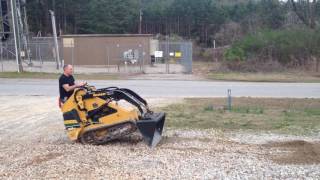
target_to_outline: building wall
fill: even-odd
[[[123,53],[132,50],[139,50],[139,63],[146,64],[150,64],[150,42],[151,36],[138,36],[140,35],[132,36],[75,36],[69,35],[71,36],[63,36],[63,57],[65,64],[84,65],[120,65],[124,63]]]

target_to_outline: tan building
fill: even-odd
[[[63,58],[65,64],[97,66],[98,65],[103,65],[108,66],[119,65],[127,63],[134,64],[150,64],[150,42],[153,36],[149,34],[87,34],[85,35],[65,35],[61,36],[63,44]]]

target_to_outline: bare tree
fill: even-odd
[[[315,19],[316,0],[302,0],[294,1],[296,0],[291,0],[293,10],[297,15],[300,20],[308,27],[312,29],[315,29],[316,25]],[[307,6],[305,8],[302,6]],[[300,9],[299,7],[300,5]],[[305,4],[306,2],[306,5]]]

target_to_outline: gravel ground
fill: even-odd
[[[61,114],[56,104],[56,98],[44,96],[0,96],[0,156],[0,179],[140,179],[320,179],[320,149],[319,136],[309,137],[302,137],[255,133],[237,132],[229,133],[212,130],[187,130],[165,129],[162,142],[156,148],[151,149],[146,146],[138,134],[101,146],[84,145],[73,143],[68,140],[64,131]],[[164,104],[179,101],[179,99],[149,99],[150,104]]]

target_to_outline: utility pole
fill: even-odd
[[[19,29],[20,35],[21,40],[22,38],[22,43],[23,43],[22,47],[21,47],[26,54],[26,56],[29,60],[28,65],[31,66],[32,66],[31,53],[31,51],[29,47],[29,33],[27,20],[26,5],[26,0],[19,0],[21,1],[17,1],[16,8],[17,8],[18,22],[20,30]]]
[[[141,8],[140,7],[139,14],[139,34],[142,34],[142,17],[143,13]]]
[[[62,64],[60,61],[59,50],[59,49],[57,37],[56,25],[54,11],[50,10],[49,11],[51,15],[52,24],[53,32],[55,46],[56,60],[56,69],[59,69],[59,64],[63,65]]]
[[[13,31],[14,35],[15,49],[16,60],[18,68],[17,69],[18,73],[23,72],[22,61],[21,63],[20,48],[20,37],[19,28],[17,20],[17,11],[16,0],[10,0],[11,4],[12,20]]]

